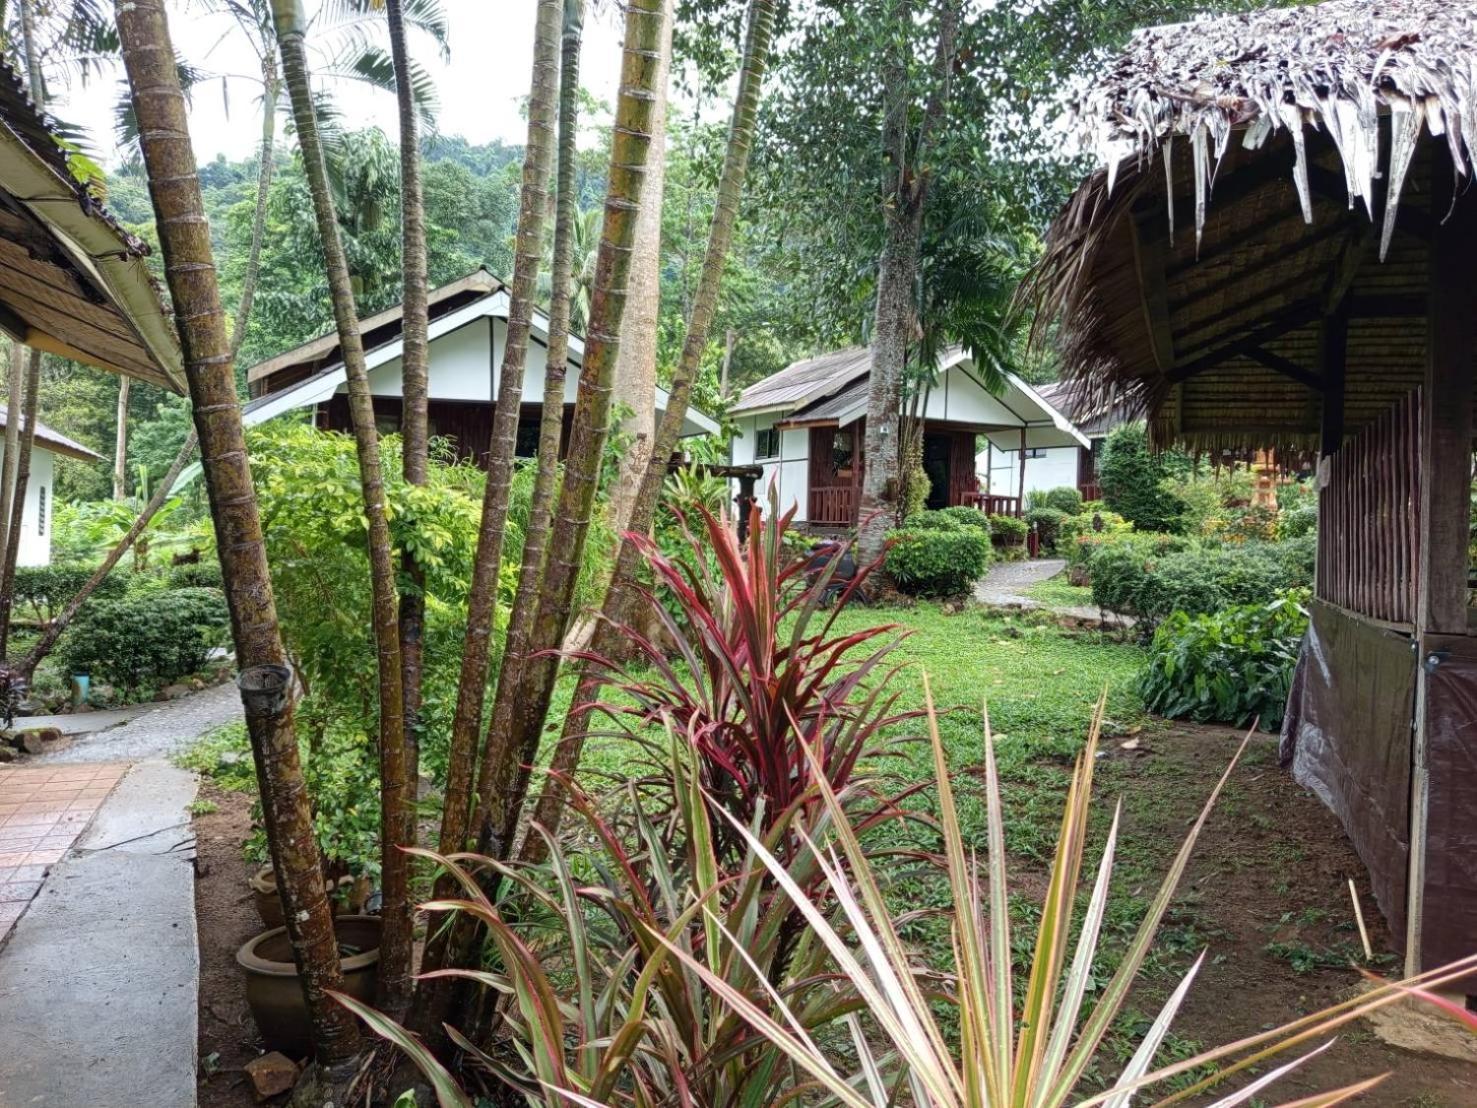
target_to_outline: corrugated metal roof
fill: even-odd
[[[773,409],[795,409],[825,397],[868,373],[871,365],[870,350],[865,347],[853,347],[799,361],[745,389],[730,414],[736,414]]]
[[[834,421],[848,422],[848,417],[855,418],[857,407],[865,413],[869,388],[869,373],[857,380],[837,394],[820,400],[792,413],[786,418],[786,422],[795,423]]]
[[[88,461],[101,460],[101,455],[64,435],[50,428],[38,420],[36,425],[35,438],[36,443],[53,452]],[[0,433],[8,424],[8,407],[0,404]]]

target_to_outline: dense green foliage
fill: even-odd
[[[69,601],[73,598],[91,576],[93,571],[90,567],[74,565],[17,566],[14,581],[14,602],[38,622],[47,622]],[[103,579],[91,595],[95,600],[112,599],[122,596],[127,587],[127,574],[116,570]]]
[[[1057,553],[1059,529],[1069,517],[1068,513],[1060,509],[1044,505],[1028,509],[1025,515],[1024,520],[1027,526],[1035,529],[1039,537],[1042,551],[1049,554]]]
[[[1065,516],[1075,516],[1084,512],[1084,500],[1079,490],[1070,486],[1061,486],[1046,490],[1034,490],[1027,493],[1026,504],[1027,509],[1049,508],[1060,512]]]
[[[1192,615],[1180,610],[1163,621],[1154,635],[1140,687],[1147,706],[1160,714],[1202,722],[1222,722],[1245,726],[1257,719],[1265,730],[1277,730],[1282,720],[1300,644],[1309,622],[1302,604],[1308,597],[1306,590],[1291,590],[1269,602],[1234,605],[1212,613]]]
[[[229,645],[229,626],[224,597],[218,590],[203,588],[167,589],[152,587],[138,588],[121,597],[86,604],[64,638],[59,653],[70,673],[86,674],[125,689],[134,690],[166,683],[202,670],[212,649]]]
[[[1155,624],[1176,612],[1204,615],[1232,605],[1267,603],[1280,591],[1312,584],[1314,549],[1311,537],[1278,544],[1256,542],[1223,546],[1191,544],[1187,539],[1171,544],[1133,535],[1133,541],[1120,541],[1098,548],[1088,563],[1095,603],[1104,609],[1131,614]]]
[[[1191,460],[1180,451],[1154,452],[1150,450],[1145,429],[1141,423],[1117,428],[1107,438],[1099,464],[1099,480],[1106,505],[1132,523],[1138,530],[1179,533],[1183,526],[1181,520],[1184,504],[1177,494],[1165,485],[1166,479],[1187,477],[1191,468]]]
[[[991,559],[991,546],[988,531],[954,524],[948,529],[907,527],[889,533],[884,565],[887,573],[903,591],[915,595],[929,597],[948,597],[968,593],[987,570]]]

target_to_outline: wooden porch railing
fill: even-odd
[[[965,500],[968,505],[977,507],[988,515],[1000,515],[1017,517],[1021,516],[1021,500],[1017,497],[1001,496],[982,493],[972,493],[966,495]]]
[[[1420,532],[1420,500],[1418,474],[1420,459],[1420,390],[1414,390],[1327,459],[1328,478],[1320,493],[1316,594],[1321,599],[1377,620],[1405,624],[1415,621]]]
[[[810,488],[808,496],[808,521],[813,524],[850,526],[856,522],[857,503],[857,489],[849,486]]]

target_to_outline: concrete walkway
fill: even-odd
[[[1111,612],[1105,612],[1094,606],[1051,605],[1027,594],[1030,587],[1062,573],[1066,567],[1065,559],[1044,558],[1028,561],[996,563],[976,586],[975,600],[985,606],[1048,611],[1086,622],[1099,622],[1118,627],[1131,627],[1135,621],[1133,617]]]
[[[50,870],[0,954],[0,1108],[95,1106],[114,1108],[191,1108],[196,1103],[198,958],[194,904],[193,838],[189,808],[196,791],[196,778],[159,757],[208,729],[240,713],[239,696],[230,684],[163,705],[49,758],[60,774],[77,772],[57,763],[113,762],[138,758],[103,802],[74,846]],[[27,772],[42,773],[46,767],[37,760]]]
[[[37,759],[39,764],[73,764],[103,761],[132,761],[155,758],[167,758],[189,746],[196,738],[221,725],[242,718],[240,694],[233,683],[225,683],[176,700],[147,706],[147,710],[129,717],[119,724],[76,739],[70,747]],[[104,713],[83,713],[82,719]]]

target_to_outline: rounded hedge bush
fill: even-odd
[[[1065,511],[1051,507],[1036,507],[1026,512],[1025,523],[1036,528],[1043,548],[1051,553],[1056,551],[1060,526],[1070,517]]]
[[[16,567],[13,588],[13,601],[16,606],[27,606],[38,620],[50,620],[68,603],[91,577],[94,571],[91,567],[75,565]],[[115,571],[103,579],[91,595],[90,602],[122,596],[128,587],[127,574]]]
[[[937,514],[945,516],[966,528],[972,528],[989,532],[991,528],[991,518],[977,508],[961,505],[938,510]]]
[[[214,560],[172,567],[168,575],[168,584],[171,589],[188,588],[223,588],[223,575],[219,563]]]
[[[218,589],[182,588],[161,592],[130,595],[85,606],[63,640],[60,658],[71,673],[89,674],[96,680],[135,690],[168,683],[203,669],[212,649],[229,645],[229,620],[224,596]]]
[[[910,527],[891,532],[884,564],[885,570],[903,592],[923,597],[949,597],[969,592],[988,568],[991,558],[990,540],[987,531],[955,525],[957,530],[933,530]]]
[[[904,529],[944,532],[956,532],[962,530],[962,524],[945,510],[925,510],[908,516],[904,524]]]

